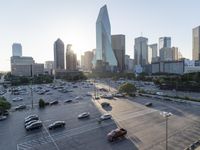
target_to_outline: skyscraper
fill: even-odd
[[[70,44],[68,44],[66,50],[66,70],[69,71],[75,71],[77,68],[77,56],[76,55],[71,48],[73,46]]]
[[[137,37],[139,38],[135,38],[134,53],[135,65],[140,65],[142,66],[147,64],[148,62],[148,39],[144,37]]]
[[[171,37],[160,37],[159,40],[159,53],[160,59],[161,61],[170,60],[172,59],[170,55],[171,55]]]
[[[192,48],[193,53],[192,56],[193,60],[200,60],[200,26],[199,26],[193,29],[193,42],[192,40],[193,44],[193,50]]]
[[[150,65],[150,63],[155,61],[156,58],[157,60],[157,44],[155,43],[156,44],[152,44],[148,46],[148,62]]]
[[[22,47],[20,43],[13,43],[12,48],[12,56],[20,56],[21,58],[22,54]]]
[[[159,50],[162,48],[171,48],[171,37],[160,37],[159,40]]]
[[[105,4],[100,10],[96,23],[96,49],[95,56],[93,62],[94,67],[95,65],[95,70],[100,71],[106,70],[109,71],[114,71],[114,70],[117,66],[117,61],[115,57],[115,55],[112,48],[111,37],[111,30],[109,18],[108,14],[107,7]]]
[[[119,71],[123,71],[125,68],[125,35],[120,34],[118,35],[112,35],[112,48],[114,52],[115,56],[117,60],[117,64]]]
[[[54,43],[54,69],[64,69],[64,43],[59,39],[57,39]]]

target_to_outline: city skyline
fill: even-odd
[[[149,41],[149,44],[158,43],[159,37],[168,36],[172,37],[172,46],[177,46],[186,58],[192,58],[192,29],[200,25],[199,21],[200,17],[196,11],[197,7],[200,2],[193,0],[193,3],[189,2],[184,2],[180,3],[169,0],[168,3],[161,2],[157,0],[153,2],[140,1],[128,1],[127,3],[121,2],[116,4],[113,0],[109,1],[103,1],[99,2],[90,0],[82,2],[77,0],[75,1],[70,1],[70,5],[68,5],[69,1],[60,0],[59,1],[48,1],[48,5],[46,5],[46,0],[40,2],[39,0],[31,1],[20,0],[16,2],[1,2],[0,9],[1,14],[7,14],[1,16],[2,24],[0,30],[1,35],[0,50],[0,71],[10,71],[10,58],[12,54],[12,44],[16,42],[22,44],[24,56],[32,56],[37,62],[42,63],[48,60],[53,60],[53,43],[57,38],[61,38],[65,44],[70,43],[73,45],[75,51],[80,59],[80,55],[85,51],[91,50],[96,48],[96,42],[95,26],[96,18],[101,7],[106,4],[108,8],[111,25],[111,34],[122,34],[126,35],[126,54],[129,54],[133,59],[134,43],[134,38],[141,36],[147,37]],[[163,8],[165,8],[166,12],[162,12]],[[142,7],[144,11],[139,11]],[[122,12],[118,11],[120,10],[125,10]],[[186,23],[185,20],[189,20]]]

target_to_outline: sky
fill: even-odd
[[[12,44],[18,42],[22,44],[23,56],[32,56],[37,63],[43,63],[48,60],[53,60],[53,43],[59,38],[65,43],[65,47],[68,44],[73,44],[72,49],[78,54],[78,58],[86,51],[94,49],[96,46],[96,32],[95,25],[98,14],[101,7],[106,4],[107,5],[111,26],[111,34],[122,34],[126,35],[126,54],[130,55],[132,59],[133,57],[134,38],[141,36],[148,37],[148,44],[158,43],[158,38],[164,36],[170,36],[172,39],[172,46],[175,46],[179,48],[184,57],[192,59],[192,28],[200,25],[200,1],[198,0],[0,0],[0,71],[10,71],[10,58],[12,54]]]

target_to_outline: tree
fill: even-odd
[[[125,93],[131,96],[135,95],[136,89],[135,85],[130,83],[126,83],[122,84],[119,88],[119,92],[124,93]]]
[[[0,97],[0,114],[1,114],[6,110],[7,110],[11,108],[11,104],[3,97]]]
[[[45,101],[42,99],[40,99],[39,102],[39,108],[44,108],[45,106]]]

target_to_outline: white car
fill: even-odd
[[[16,97],[12,99],[13,102],[22,101],[24,99],[20,97]]]
[[[85,112],[83,113],[78,115],[78,119],[87,118],[91,115],[90,114],[89,112]]]
[[[100,119],[103,120],[111,119],[112,116],[109,114],[105,114],[101,116]]]
[[[156,92],[156,95],[163,96],[164,95],[163,92]]]
[[[0,116],[0,121],[2,121],[8,118],[5,116]]]
[[[74,100],[82,100],[84,98],[80,96],[78,96],[74,98],[76,99]]]

